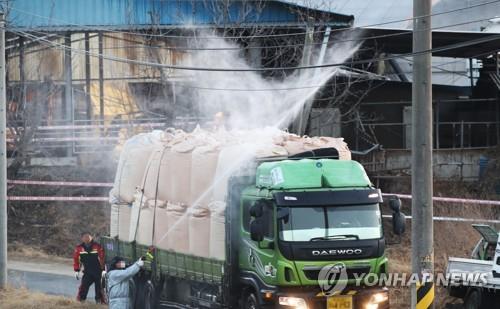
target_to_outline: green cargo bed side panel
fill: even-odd
[[[339,160],[323,159],[317,161],[322,165],[323,183],[324,187],[336,188],[349,187],[364,187],[371,186],[371,183],[362,165],[356,161],[346,160]]]
[[[200,282],[213,283],[218,283],[222,282],[224,262],[212,259],[189,255],[167,250],[157,249],[156,252],[156,257],[158,260],[158,266],[161,273],[171,276]]]
[[[258,167],[256,175],[256,186],[262,188],[278,189],[311,188],[320,188],[322,185],[322,173],[321,168],[317,166],[317,160],[303,159],[301,160],[286,160],[275,162],[264,162]]]

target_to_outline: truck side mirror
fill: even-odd
[[[250,236],[253,241],[259,242],[263,240],[264,238],[264,228],[261,220],[259,219],[252,219],[250,223]]]
[[[249,212],[251,216],[255,218],[259,218],[262,217],[263,213],[263,209],[265,202],[261,200],[258,200],[250,207]]]
[[[393,230],[394,234],[400,236],[403,234],[404,234],[406,227],[406,219],[405,215],[401,212],[394,212],[392,215],[392,220]]]
[[[401,208],[401,200],[396,196],[394,197],[392,197],[389,201],[389,205],[393,212],[398,213],[400,212]]]

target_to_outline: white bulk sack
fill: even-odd
[[[172,168],[168,174],[167,182],[168,192],[168,200],[175,203],[185,204],[189,204],[191,184],[191,164],[192,152],[195,147],[195,141],[192,139],[174,145],[167,154],[167,159]],[[160,200],[164,198],[163,196],[159,196]]]
[[[311,138],[306,136],[300,137],[296,135],[292,134],[288,135],[283,143],[283,147],[288,151],[289,156],[290,156],[307,151],[323,148],[334,148],[338,151],[340,160],[351,160],[351,153],[347,145],[343,140],[343,138],[323,137],[313,137]]]
[[[128,140],[124,145],[121,153],[113,188],[110,193],[110,199],[113,203],[116,201],[126,203],[132,203],[136,187],[140,186],[148,160],[154,148],[159,145],[162,137],[162,131],[154,131],[152,132],[139,134]]]
[[[158,199],[162,201],[168,200],[168,187],[167,182],[171,172],[169,166],[167,158],[167,153],[171,150],[162,146],[155,149],[152,153],[150,157],[143,177],[142,184],[143,190],[145,195],[150,199]]]
[[[269,144],[261,144],[263,145],[258,145],[258,147],[256,150],[255,154],[257,158],[279,157],[284,157],[288,156],[288,152],[285,147],[279,145]]]
[[[307,151],[307,150],[304,145],[304,139],[297,135],[291,134],[286,137],[286,138],[284,142],[282,142],[283,146],[287,151],[290,156]]]
[[[168,213],[167,209],[168,205],[164,201],[158,205],[156,210],[155,229],[154,245],[158,248],[164,250],[168,250],[167,239],[167,233],[169,228]]]
[[[249,161],[246,161],[248,153],[252,149],[246,144],[241,144],[223,148],[220,152],[217,165],[213,187],[213,199],[216,201],[225,201],[227,193],[228,183],[229,178],[235,173],[235,171],[242,167],[242,165]]]
[[[210,228],[210,210],[206,207],[199,206],[197,207],[192,207],[188,209],[189,238],[189,254],[196,256],[205,257],[209,258]]]
[[[209,253],[209,257],[214,259],[221,260],[225,260],[225,208],[226,204],[223,202],[217,201],[210,204],[209,207],[211,212],[210,223],[210,232]]]
[[[143,245],[148,245],[146,246],[152,245],[153,229],[153,225],[154,211],[153,207],[150,207],[149,203],[144,203],[140,210],[139,216],[139,220],[136,238],[136,243]]]
[[[212,201],[213,195],[213,183],[216,172],[218,161],[218,157],[219,153],[217,147],[213,145],[198,147],[192,152],[191,171],[190,180],[191,178],[190,198],[189,205],[195,206],[198,205],[207,205]]]
[[[119,214],[121,205],[119,204],[111,204],[110,226],[110,237],[114,238],[118,236],[119,232]]]
[[[126,241],[131,242],[136,240],[139,225],[140,215],[141,210],[144,206],[146,202],[146,198],[141,191],[137,191],[134,195],[134,200],[132,204],[130,217],[129,230],[129,234]]]
[[[176,252],[188,254],[189,250],[189,237],[188,218],[186,213],[187,207],[185,204],[180,204],[168,203],[167,208],[167,230],[166,234],[167,244],[167,250],[171,250]]]
[[[332,147],[336,149],[339,153],[339,159],[342,160],[351,160],[351,153],[348,147],[347,143],[345,143],[343,138],[323,137],[316,137],[316,139],[320,139],[323,144],[324,145],[320,148],[328,148]]]
[[[123,241],[129,241],[129,234],[131,221],[131,217],[132,205],[130,204],[126,204],[124,205],[120,205],[118,222],[118,238]]]

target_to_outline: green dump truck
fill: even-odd
[[[355,275],[386,273],[388,261],[385,252],[385,242],[380,205],[382,201],[381,192],[371,184],[362,166],[355,161],[318,158],[298,158],[266,162],[258,162],[251,170],[229,178],[225,217],[225,259],[221,260],[199,257],[118,240],[117,238],[102,238],[108,260],[118,254],[131,262],[142,256],[150,256],[144,270],[133,280],[131,296],[136,308],[157,308],[159,304],[180,308],[308,308],[347,309],[352,308],[375,309],[389,308],[388,290],[383,287],[355,286]],[[404,230],[404,216],[397,212],[393,217],[398,231]],[[334,290],[345,285],[343,289]]]

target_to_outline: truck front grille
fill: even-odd
[[[370,271],[370,266],[364,266],[362,267],[347,267],[347,275],[348,279],[355,279],[357,275],[358,277],[364,274],[368,274]],[[321,268],[316,268],[318,269],[304,269],[303,272],[307,279],[312,280],[318,280],[318,277],[321,270]]]

